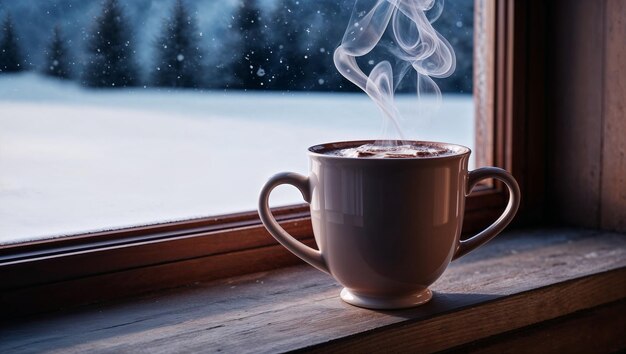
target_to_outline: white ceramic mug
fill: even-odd
[[[280,173],[271,178],[262,189],[259,201],[259,212],[262,222],[274,238],[294,254],[318,269],[332,275],[343,287],[341,299],[356,306],[375,309],[395,309],[416,306],[427,302],[432,295],[428,287],[438,279],[452,260],[462,256],[493,238],[509,224],[519,207],[520,191],[515,179],[506,171],[496,167],[484,167],[468,172],[469,148],[453,144],[426,142],[411,143],[433,145],[450,150],[452,154],[434,157],[404,158],[360,158],[336,156],[322,153],[330,150],[356,147],[373,141],[354,141],[319,145],[309,148],[310,177],[292,173]],[[464,241],[460,240],[466,198],[478,181],[492,177],[505,183],[509,191],[509,201],[502,215],[484,231]],[[291,184],[300,190],[304,198],[310,205],[313,232],[319,251],[302,244],[287,233],[272,216],[268,203],[269,195],[274,188],[282,184]]]

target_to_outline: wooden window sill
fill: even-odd
[[[4,323],[0,328],[0,352],[155,352],[207,351],[242,352],[279,352],[300,349],[316,351],[349,350],[367,352],[375,350],[428,352],[451,349],[500,351],[511,344],[521,346],[541,337],[544,348],[561,349],[566,345],[591,345],[594,352],[623,349],[626,345],[623,334],[626,305],[626,236],[619,234],[588,230],[564,229],[547,229],[508,232],[475,252],[451,264],[441,279],[431,287],[435,294],[430,303],[414,309],[397,311],[373,311],[353,307],[342,302],[338,296],[340,286],[330,277],[308,266],[298,266],[242,276],[160,292],[128,300],[92,306]],[[594,325],[581,329],[577,321],[595,320]]]

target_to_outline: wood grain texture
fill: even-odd
[[[85,274],[101,274],[132,269],[151,264],[160,264],[199,258],[276,245],[276,241],[270,236],[263,226],[259,225],[220,231],[201,233],[170,238],[144,241],[127,245],[117,245],[67,253],[37,257],[29,261],[19,260],[8,260],[1,263],[3,281],[0,284],[0,291],[79,278]],[[309,217],[282,222],[282,226],[298,239],[310,239],[312,235],[312,228]]]
[[[161,289],[173,288],[201,281],[206,281],[301,264],[300,260],[279,244],[252,249],[154,265],[149,273],[142,268],[132,268],[110,273],[105,273],[84,278],[72,279],[29,287],[3,290],[0,294],[0,318],[11,318],[85,305],[108,300],[119,299],[121,294],[127,297]],[[300,241],[314,248],[315,242],[311,237]]]
[[[621,0],[588,1],[582,0],[567,1],[559,0],[550,5],[551,42],[550,75],[551,128],[549,149],[550,159],[549,176],[553,217],[558,221],[574,225],[622,231],[626,230],[626,114],[624,106],[626,94],[626,3]]]
[[[474,18],[474,41],[473,94],[475,98],[475,151],[473,151],[476,167],[493,166],[494,136],[494,110],[495,82],[494,78],[495,58],[495,1],[487,0],[476,0],[475,5]]]
[[[147,264],[160,264],[178,261],[182,261],[263,247],[276,245],[276,241],[269,235],[263,226],[252,226],[244,228],[238,228],[224,231],[195,234],[191,236],[182,236],[175,239],[145,241],[129,245],[104,247],[95,249],[41,257],[36,261],[10,260],[1,264],[3,280],[0,284],[0,290],[7,290],[80,278],[90,274],[98,274],[111,273],[130,269],[134,269]],[[310,239],[313,232],[309,217],[285,222],[281,225],[298,239]]]
[[[454,348],[452,352],[492,354],[519,353],[527,353],[531,347],[533,354],[552,353],[615,353],[626,347],[626,315],[626,299],[588,310],[585,310],[537,325],[510,332],[463,346]]]
[[[545,34],[547,30],[546,7],[546,2],[542,0],[525,0],[519,9],[521,1],[516,1],[517,11],[523,11],[524,25],[516,28],[516,42],[523,41],[523,45],[516,46],[516,66],[521,67],[516,74],[524,76],[515,78],[515,82],[522,81],[524,85],[514,89],[516,93],[514,112],[519,115],[524,115],[513,120],[513,140],[514,152],[511,171],[518,180],[523,196],[520,207],[521,212],[515,221],[519,224],[537,224],[545,220],[546,206],[546,149],[547,145],[546,130],[547,115],[546,108],[546,59],[547,49],[550,44]],[[521,59],[520,53],[524,53],[525,58]]]
[[[572,0],[559,0],[549,3],[550,8],[548,22],[550,26],[548,33],[551,47],[549,62],[549,78],[548,82],[551,86],[548,91],[551,110],[550,115],[550,143],[548,147],[550,188],[552,206],[548,209],[556,220],[574,225],[586,227],[598,227],[600,207],[600,183],[602,162],[601,151],[602,133],[603,71],[604,1]]]
[[[614,300],[626,296],[626,292],[615,294],[611,297],[605,298],[608,294],[597,294],[596,288],[609,288],[622,277],[626,276],[626,271],[619,271],[592,280],[586,279],[557,286],[533,291],[515,296],[497,299],[485,304],[461,310],[454,316],[439,316],[427,320],[404,323],[400,326],[385,329],[347,339],[316,349],[315,352],[340,353],[351,351],[358,352],[405,352],[416,351],[428,353],[442,351],[461,344],[470,342],[478,338],[486,338],[513,329],[517,329],[554,318],[585,308],[587,301],[592,301],[596,304],[602,303],[608,299]],[[571,298],[561,298],[569,294],[577,294]],[[484,322],[488,316],[490,322]],[[526,352],[533,346],[527,346]]]
[[[626,110],[625,106],[626,96],[626,2],[622,0],[607,0],[605,10],[605,38],[603,102],[603,117],[604,135],[602,157],[601,227],[606,229],[626,231]]]
[[[273,352],[300,349],[327,351],[344,349],[368,351],[375,349],[432,351],[462,345],[481,337],[492,336],[626,297],[626,239],[625,235],[575,230],[538,230],[507,234],[452,264],[441,279],[432,286],[435,296],[431,302],[415,309],[399,311],[370,311],[346,305],[337,297],[340,287],[329,277],[309,267],[304,266],[248,275],[145,296],[138,299],[9,323],[0,326],[0,352],[155,352]]]

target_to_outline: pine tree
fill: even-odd
[[[336,91],[341,90],[355,91],[356,87],[346,79],[340,75],[335,66],[333,59],[334,51],[341,41],[354,3],[343,1],[321,1],[313,3],[314,7],[308,12],[312,15],[306,20],[310,29],[306,40],[307,58],[303,63],[303,70],[306,74],[304,85],[305,89],[312,90]]]
[[[273,37],[272,46],[274,54],[273,61],[275,80],[274,87],[278,89],[289,90],[301,88],[305,75],[303,71],[305,56],[308,58],[307,53],[301,49],[302,44],[301,39],[306,29],[301,25],[305,13],[297,0],[283,0],[276,10],[272,24],[272,29]]]
[[[11,17],[8,13],[1,27],[0,48],[0,73],[13,72],[18,72],[24,70],[23,63],[20,52],[19,45],[18,46],[19,39],[16,35]]]
[[[60,28],[59,26],[55,26],[53,32],[53,36],[48,48],[47,53],[46,67],[44,71],[46,75],[64,79],[70,79],[70,73],[68,65],[69,63],[67,50],[63,41]]]
[[[257,0],[243,0],[240,4],[237,12],[235,16],[235,29],[239,31],[239,40],[238,51],[231,68],[234,78],[234,82],[229,86],[234,88],[255,89],[264,89],[271,80],[271,74],[269,71],[269,65],[271,57],[271,53],[267,34],[269,30],[262,16],[262,13],[258,5]]]
[[[129,27],[126,23],[123,14],[122,9],[117,0],[105,0],[100,16],[96,18],[96,23],[87,48],[89,58],[86,67],[84,82],[87,86],[100,87],[122,87],[138,85],[139,81],[137,70],[134,60],[134,54]]]
[[[345,30],[343,23],[349,17],[353,4],[349,2],[328,0],[311,2],[306,2],[295,0],[281,0],[274,17],[273,29],[277,60],[280,65],[279,69],[273,71],[277,77],[277,85],[279,89],[300,90],[354,90],[352,85],[337,72],[333,60],[333,53],[341,39]]]
[[[159,86],[182,87],[191,87],[196,88],[203,85],[202,79],[204,72],[202,63],[203,57],[202,52],[199,47],[199,41],[197,27],[194,20],[181,0],[177,0],[173,9],[171,17],[164,21],[163,33],[156,43],[157,55],[156,71],[154,73],[154,85]]]

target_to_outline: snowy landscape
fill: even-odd
[[[352,34],[367,33],[366,9],[374,2],[349,0],[232,0],[201,2],[182,0],[50,0],[44,1],[0,1],[0,244],[254,210],[260,188],[269,177],[281,171],[308,172],[307,147],[334,141],[391,138],[400,137],[384,135],[382,111],[399,113],[405,139],[442,141],[474,147],[473,63],[473,0],[460,0],[424,5],[423,16],[410,19],[420,30],[407,28],[397,34],[382,27],[379,35],[370,36],[372,50],[354,51]],[[389,95],[378,97],[379,108],[365,93],[365,81],[355,80],[361,70],[368,75],[378,73],[370,82],[391,84],[376,89]],[[270,200],[272,207],[303,202],[295,188],[279,187]],[[358,67],[340,72],[335,66],[335,49],[347,63],[353,58]],[[436,44],[415,46],[417,35],[429,37],[423,42]],[[444,92],[442,105],[435,94]],[[418,87],[422,98],[418,105]]]
[[[84,86],[101,87],[144,86],[176,86],[211,88],[266,89],[300,91],[358,91],[357,87],[341,77],[333,63],[333,51],[341,41],[356,0],[229,0],[211,1],[171,0],[47,0],[43,1],[0,1],[0,73],[15,70],[35,71],[79,82]],[[445,10],[433,24],[454,48],[457,59],[457,69],[452,76],[436,81],[442,91],[472,93],[473,35],[473,0],[445,1]],[[362,58],[365,70],[370,71],[379,60],[389,58],[388,52],[375,50],[370,57]],[[415,91],[414,77],[402,84],[401,89]],[[359,1],[365,4],[373,1]]]
[[[307,148],[318,143],[351,139],[376,139],[380,133],[381,118],[376,108],[366,95],[356,93],[206,92],[187,90],[134,89],[112,90],[85,89],[75,83],[46,78],[34,73],[0,75],[0,243],[19,242],[25,240],[222,214],[255,209],[259,190],[270,176],[283,170],[306,174],[308,170]],[[441,108],[430,117],[419,119],[411,115],[409,138],[457,143],[472,148],[475,140],[472,96],[447,94]],[[303,202],[294,188],[281,187],[273,194],[271,202],[275,206]],[[414,95],[402,95],[397,98],[399,109],[410,114],[416,103]]]

